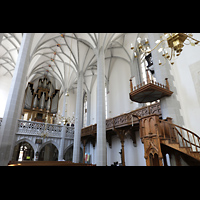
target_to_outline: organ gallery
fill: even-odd
[[[50,80],[49,81],[46,75],[44,78],[37,80],[39,81],[34,84],[34,83],[29,82],[25,92],[25,99],[23,112],[25,121],[26,120],[41,122],[44,122],[53,123],[53,114],[56,114],[58,109],[59,90],[55,89],[53,85]],[[47,120],[46,122],[46,118],[47,116]]]

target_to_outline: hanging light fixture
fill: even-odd
[[[67,96],[68,98],[69,94],[68,89],[67,92],[66,91],[65,96]]]
[[[189,33],[165,33],[161,36],[161,40],[158,40],[154,43],[156,43],[156,46],[152,49],[149,48],[149,45],[146,45],[149,43],[147,37],[143,42],[139,36],[137,39],[137,43],[136,49],[142,51],[146,56],[152,52],[154,50],[160,45],[162,46],[158,49],[159,54],[160,53],[162,52],[162,56],[167,60],[169,60],[172,65],[174,64],[174,59],[178,57],[181,53],[183,50],[184,45],[189,45],[194,46],[198,45],[199,46],[200,41],[194,38],[193,39],[193,34]],[[136,50],[134,53],[135,57],[137,57]],[[159,59],[159,65],[162,65],[162,63]],[[134,48],[132,44],[131,45],[131,49],[133,50]]]

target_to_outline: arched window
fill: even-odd
[[[139,53],[138,51],[139,57],[138,56],[140,67],[139,66],[140,70],[139,68],[141,78],[141,82],[143,82],[147,83],[147,73],[148,73],[150,80],[154,80],[154,82],[156,81],[154,69],[152,56],[150,52],[150,54],[145,54],[144,51],[143,51],[139,49]],[[146,103],[147,107],[149,105],[157,102],[161,100],[156,100],[158,101],[150,102],[152,103],[148,102]],[[144,41],[140,42],[145,44],[142,44],[147,48],[149,47],[149,43],[147,44],[146,45]]]
[[[83,127],[86,127],[87,125],[87,95],[86,92],[84,96],[83,107]]]
[[[147,78],[147,74],[146,70],[148,69],[148,72],[150,79],[156,81],[156,79],[154,75],[154,71],[152,59],[151,54],[151,53],[147,55],[144,54],[146,53],[140,52],[140,66],[141,76],[142,82],[145,81],[146,83]],[[150,64],[151,62],[152,64]]]

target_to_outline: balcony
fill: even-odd
[[[42,134],[45,130],[46,133],[46,137],[57,138],[61,138],[61,134],[63,126],[61,125],[54,124],[44,123],[39,122],[22,120],[18,120],[18,130],[16,134],[19,135],[26,135],[39,136],[43,137]],[[67,127],[66,129],[66,133],[65,137],[73,138],[74,132],[74,127]]]
[[[16,133],[16,135],[19,135],[29,137],[27,136],[34,137],[32,136],[39,137],[44,137],[42,134],[44,133],[45,130],[46,135],[45,137],[52,138],[56,138],[60,139],[63,126],[61,125],[45,123],[38,122],[32,121],[22,120],[18,120],[18,129]],[[73,139],[74,137],[74,127],[68,127],[67,125],[66,130],[65,138],[68,139]],[[1,129],[1,125],[3,118],[0,118],[0,127]]]
[[[135,127],[139,124],[138,120],[139,119],[134,116],[138,116],[142,117],[147,116],[150,114],[158,114],[160,118],[162,116],[161,112],[160,103],[154,103],[154,104],[140,108],[136,110],[116,116],[112,118],[106,119],[106,130],[109,135],[111,133],[107,131],[111,131],[115,128],[123,128],[129,126],[135,126]],[[97,125],[98,124],[94,124],[83,128],[81,130],[81,137],[82,139],[87,138],[95,139],[96,141]]]
[[[133,87],[131,78],[130,80],[130,86],[131,92],[129,93],[130,97],[131,100],[135,102],[142,103],[152,102],[160,99],[166,96],[170,96],[174,93],[171,91],[170,92],[168,80],[166,77],[166,85],[163,85],[159,83],[154,81],[155,80],[150,80],[149,75],[147,70],[147,79],[146,83],[144,82],[134,87],[134,90]]]

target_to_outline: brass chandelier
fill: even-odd
[[[194,46],[198,45],[199,46],[200,41],[194,38],[193,39],[193,34],[189,33],[164,33],[160,38],[160,40],[155,41],[156,45],[153,49],[150,49],[149,44],[147,37],[143,42],[139,36],[137,39],[136,51],[135,50],[134,52],[134,56],[137,57],[137,53],[136,52],[137,51],[141,51],[146,56],[152,52],[154,50],[160,46],[160,47],[158,50],[159,54],[160,53],[162,52],[162,56],[167,60],[173,65],[174,64],[174,60],[180,55],[183,50],[184,45],[189,45]],[[133,51],[134,47],[131,43],[131,48]],[[159,65],[162,65],[162,63],[159,59]]]

